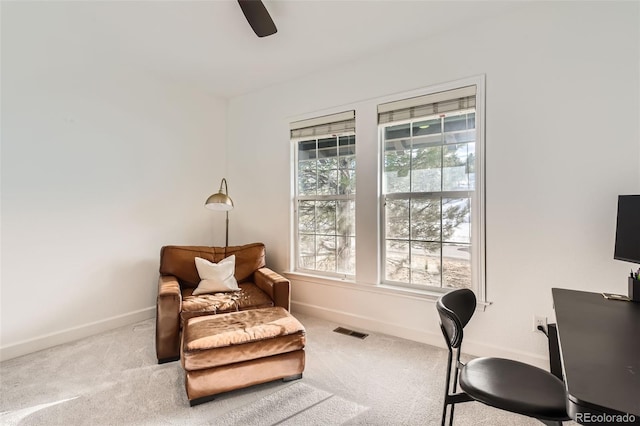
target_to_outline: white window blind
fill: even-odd
[[[461,110],[472,108],[476,107],[476,86],[474,85],[455,89],[387,103],[378,106],[378,118],[379,124],[401,121],[416,118],[448,113]]]
[[[343,112],[290,123],[290,135],[291,139],[296,139],[310,137],[315,137],[327,135],[335,135],[343,133],[355,132],[355,110]]]

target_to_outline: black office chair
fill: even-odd
[[[477,358],[469,361],[466,365],[460,362],[460,352],[463,336],[463,329],[472,317],[476,307],[476,299],[474,293],[467,289],[456,289],[442,296],[437,302],[437,308],[440,318],[441,329],[449,350],[448,359],[445,398],[443,406],[442,425],[446,422],[447,408],[450,404],[450,425],[453,425],[454,408],[456,403],[466,402],[474,400],[507,411],[535,418],[548,425],[561,425],[563,420],[570,420],[565,409],[566,400],[563,382],[550,373],[534,366],[511,360],[498,358]],[[455,349],[455,365],[452,372],[453,353]],[[458,382],[462,392],[457,391]]]

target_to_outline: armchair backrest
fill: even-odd
[[[177,278],[182,286],[195,288],[199,285],[200,279],[195,264],[195,257],[199,257],[216,263],[231,255],[236,255],[235,278],[239,283],[250,279],[256,270],[266,266],[265,259],[265,247],[263,243],[252,243],[240,246],[219,247],[197,246],[165,246],[161,248],[160,259],[160,275],[171,275]]]

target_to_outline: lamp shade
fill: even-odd
[[[208,197],[205,204],[205,207],[212,210],[223,211],[227,211],[232,210],[234,206],[231,198],[227,195],[221,192],[219,192]]]
[[[232,199],[228,196],[228,192],[227,183],[224,177],[221,182],[220,188],[218,192],[208,197],[205,203],[205,207],[212,210],[223,211],[228,211],[233,209],[234,205]],[[224,187],[224,193],[223,190],[223,185]]]

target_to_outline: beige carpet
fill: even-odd
[[[297,316],[307,329],[307,364],[303,379],[292,382],[273,382],[225,394],[208,403],[190,407],[184,391],[183,374],[179,362],[157,365],[154,352],[154,321],[150,320],[78,341],[0,363],[0,424],[5,425],[336,425],[437,425],[440,421],[447,350],[375,333],[363,340],[332,332],[339,325],[301,314]],[[457,405],[455,425],[539,425],[538,421],[500,411],[474,402]]]

